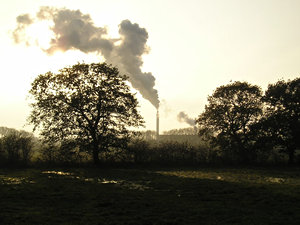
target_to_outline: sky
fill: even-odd
[[[133,76],[137,73],[152,82],[149,93],[142,88],[132,88],[137,94],[140,105],[139,110],[145,121],[146,130],[155,130],[156,115],[155,100],[150,100],[152,92],[160,102],[160,132],[191,126],[189,122],[203,112],[207,97],[219,86],[228,84],[232,81],[244,81],[261,86],[264,91],[269,83],[274,83],[280,79],[293,79],[300,76],[300,0],[150,0],[16,0],[0,2],[0,54],[1,64],[0,87],[0,126],[29,130],[33,127],[27,125],[26,119],[30,113],[28,94],[32,81],[39,74],[60,69],[83,61],[89,63],[107,59],[123,68]],[[80,10],[81,15],[88,15],[94,27],[108,31],[103,37],[113,43],[112,53],[115,57],[103,57],[105,52],[79,46],[62,49],[58,40],[55,48],[49,42],[53,36],[48,24],[37,20],[36,14],[45,5],[57,10]],[[37,21],[34,26],[18,33],[21,40],[17,44],[13,37],[13,33],[20,23],[20,15],[28,14]],[[139,52],[138,65],[131,70],[124,64],[126,45]],[[119,28],[123,36],[124,48],[118,47],[117,41],[120,37]],[[178,119],[179,114],[186,115],[187,120]],[[60,47],[57,51],[49,51]],[[131,35],[136,34],[139,38]]]

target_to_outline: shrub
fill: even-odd
[[[2,159],[7,161],[8,163],[12,164],[16,163],[21,162],[26,165],[28,164],[31,158],[33,152],[32,151],[34,143],[32,134],[24,131],[20,131],[14,130],[13,129],[5,135],[0,139]]]

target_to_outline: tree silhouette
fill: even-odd
[[[226,155],[232,159],[237,156],[241,159],[245,160],[249,159],[248,149],[249,139],[250,125],[256,122],[257,118],[262,112],[262,105],[261,101],[262,91],[258,86],[248,84],[247,82],[235,82],[227,85],[218,87],[211,96],[208,97],[208,103],[205,107],[205,111],[200,115],[196,122],[199,126],[199,133],[204,136],[208,135],[211,140],[219,146]]]
[[[287,153],[289,157],[289,163],[293,164],[295,156],[295,151],[300,148],[300,78],[293,79],[295,80],[284,82],[286,81],[281,80],[274,84],[269,85],[267,90],[263,98],[266,104],[266,111],[264,116],[261,120],[259,124],[260,129],[263,134],[263,139],[269,139],[273,144],[278,146],[282,148],[283,152]]]
[[[33,98],[32,111],[28,121],[33,124],[35,129],[40,128],[41,134],[47,143],[75,141],[79,146],[85,146],[86,150],[93,155],[94,163],[99,163],[99,152],[104,151],[114,147],[119,148],[126,145],[130,136],[130,127],[137,127],[143,125],[143,120],[137,109],[138,103],[126,82],[128,77],[119,74],[118,69],[105,63],[93,63],[91,64],[79,63],[71,67],[67,67],[62,69],[56,74],[49,72],[40,75],[33,81],[30,93]]]
[[[34,138],[33,134],[30,133],[22,130],[20,131],[11,128],[1,127],[0,128],[0,153],[4,152],[7,157],[9,163],[15,163],[19,161],[25,164],[26,165],[29,161],[31,157],[33,152],[32,153],[34,142]]]

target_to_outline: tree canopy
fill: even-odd
[[[250,129],[250,125],[257,121],[258,117],[262,112],[262,102],[261,104],[262,91],[258,86],[252,85],[246,82],[235,82],[217,88],[212,95],[208,97],[208,103],[205,107],[205,111],[199,116],[196,122],[199,125],[200,135],[208,134],[225,151],[228,153],[233,153],[233,151],[242,152],[243,156],[246,156],[245,152],[247,148],[248,140],[248,136]]]
[[[264,139],[268,138],[268,140],[272,141],[274,145],[280,146],[284,149],[282,150],[289,155],[289,162],[293,163],[295,155],[295,151],[300,148],[300,78],[295,78],[297,79],[286,81],[281,80],[274,84],[270,84],[263,98],[263,99],[266,104],[266,109],[265,114],[258,125]]]
[[[93,63],[91,64],[79,63],[73,66],[63,68],[57,73],[48,72],[40,75],[33,81],[30,93],[33,98],[31,114],[28,121],[33,124],[35,129],[39,128],[41,134],[47,143],[54,143],[58,141],[74,141],[81,146],[85,146],[86,150],[91,152],[95,163],[99,163],[99,152],[104,151],[112,147],[121,147],[127,144],[130,134],[130,128],[143,126],[143,119],[137,110],[138,102],[134,94],[132,94],[129,87],[126,82],[128,78],[124,75],[120,75],[117,68],[105,63]]]

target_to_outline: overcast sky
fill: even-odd
[[[144,41],[148,47],[143,50],[143,64],[138,73],[155,78],[154,86],[149,88],[157,91],[160,102],[160,125],[161,131],[190,126],[183,120],[179,121],[177,115],[182,111],[191,118],[195,118],[203,111],[207,96],[212,94],[215,88],[233,81],[244,81],[261,86],[265,90],[269,83],[273,83],[280,79],[293,79],[300,76],[300,0],[161,0],[84,0],[11,0],[1,1],[0,14],[0,50],[1,64],[0,87],[0,126],[30,130],[30,127],[23,127],[30,112],[26,98],[31,83],[38,74],[50,71],[54,71],[77,62],[97,62],[104,59],[101,51],[87,50],[80,46],[72,46],[68,49],[56,48],[50,54],[44,49],[50,49],[49,41],[54,33],[47,28],[49,24],[41,22],[37,23],[36,13],[40,11],[40,6],[50,6],[58,10],[79,10],[84,15],[89,15],[94,27],[106,29],[108,33],[104,38],[111,40],[120,38],[119,29],[135,30],[141,38],[136,40]],[[139,94],[140,111],[146,122],[146,129],[155,130],[156,110],[154,106],[155,100],[151,103]],[[28,18],[34,20],[35,26],[29,27],[18,33],[19,37],[26,39],[15,43],[12,33],[20,25],[20,20],[23,25],[30,22]],[[113,54],[122,54],[119,48],[114,47]],[[17,16],[27,14],[31,17],[19,17],[17,23]],[[119,61],[111,59],[112,62],[122,62],[121,55]]]

